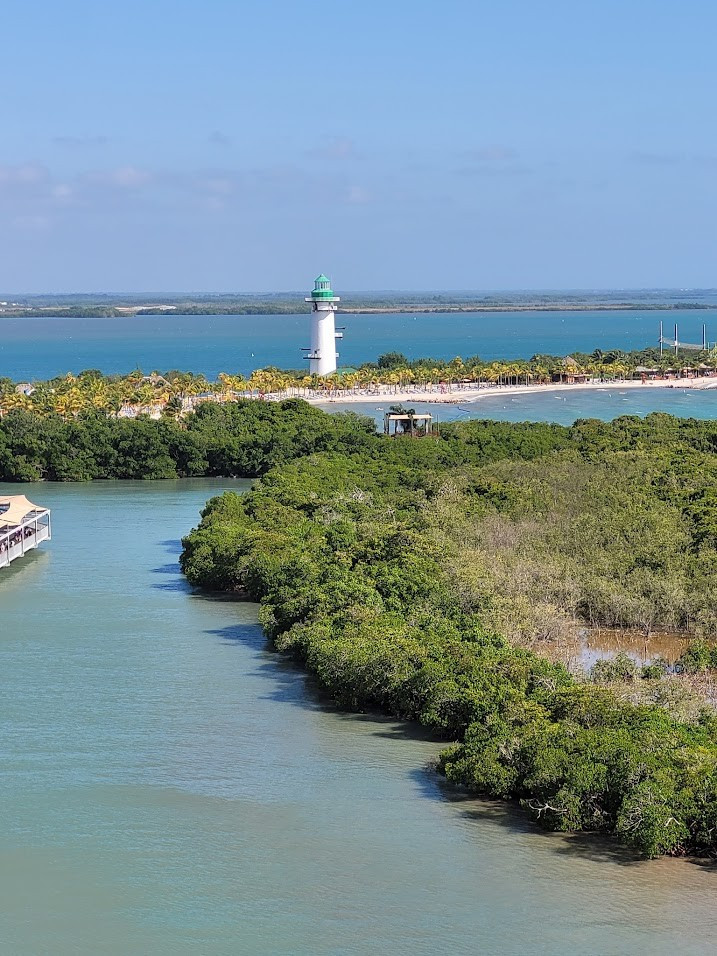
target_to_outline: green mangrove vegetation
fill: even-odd
[[[202,403],[195,412],[178,421],[168,416],[157,421],[144,416],[134,419],[109,417],[102,411],[86,411],[68,420],[55,412],[43,413],[16,409],[0,417],[0,481],[82,481],[96,479],[153,479],[208,476],[256,477],[273,466],[300,456],[330,449],[347,454],[376,438],[373,421],[349,413],[329,416],[299,400],[288,400],[281,404],[246,400],[222,404]]]
[[[472,421],[445,427],[439,439],[388,439],[373,434],[358,420],[344,420],[323,449],[289,451],[242,497],[231,492],[209,501],[199,526],[185,538],[181,564],[191,584],[261,602],[261,621],[275,648],[303,662],[340,707],[420,721],[447,741],[438,768],[449,780],[481,795],[516,800],[547,829],[605,832],[644,855],[711,853],[717,842],[717,718],[706,702],[687,713],[672,705],[664,693],[665,667],[658,662],[639,671],[623,660],[581,679],[539,653],[556,632],[575,623],[684,629],[710,646],[717,627],[717,590],[714,583],[717,527],[717,424],[655,414],[644,420],[628,417],[609,423],[582,421],[569,428]],[[308,414],[292,403],[278,407],[278,417]]]
[[[281,402],[233,401],[200,404],[193,414],[124,419],[93,408],[70,414],[14,408],[0,418],[0,479],[8,481],[235,476],[258,478],[248,495],[226,494],[208,503],[199,526],[185,538],[181,564],[192,585],[260,601],[263,626],[276,649],[299,659],[340,706],[419,721],[447,741],[438,768],[450,780],[479,794],[519,801],[545,828],[604,832],[646,855],[714,852],[717,839],[717,727],[713,694],[689,699],[674,691],[676,680],[706,679],[717,670],[717,422],[675,419],[665,414],[558,425],[471,421],[444,425],[439,437],[389,439],[376,433],[373,421],[353,414],[328,415],[297,398]],[[597,665],[590,676],[572,674],[547,652],[555,642],[585,626],[679,631],[695,638],[672,675],[660,660],[639,669],[625,656]]]

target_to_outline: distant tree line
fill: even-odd
[[[529,359],[483,360],[478,356],[445,360],[423,357],[412,361],[399,351],[388,352],[356,369],[347,369],[324,376],[310,375],[305,370],[270,367],[255,370],[248,376],[221,372],[213,382],[199,374],[174,370],[146,375],[139,368],[124,375],[105,375],[93,369],[26,384],[20,389],[8,378],[0,378],[0,415],[19,409],[44,413],[56,412],[66,418],[76,417],[88,411],[103,411],[109,415],[117,414],[125,406],[133,406],[134,413],[149,412],[175,417],[185,410],[185,399],[224,401],[245,397],[324,397],[397,392],[404,389],[431,390],[492,385],[520,385],[545,383],[565,377],[579,375],[608,383],[615,383],[633,377],[646,365],[661,375],[693,374],[698,363],[704,372],[717,370],[717,351],[659,355],[658,348],[629,352],[596,349],[590,354],[575,352],[570,356],[536,354]]]
[[[78,481],[121,478],[150,479],[207,476],[253,477],[297,456],[327,450],[346,452],[376,439],[374,421],[350,414],[330,416],[300,400],[289,400],[281,404],[246,400],[222,404],[204,403],[184,421],[116,418],[90,411],[68,421],[58,414],[37,414],[20,409],[11,411],[0,419],[0,481]]]
[[[535,309],[568,311],[603,310],[652,310],[661,311],[713,309],[713,303],[698,301],[671,302],[656,294],[633,295],[629,300],[620,294],[511,293],[499,294],[432,292],[343,292],[342,312],[383,311],[401,312],[502,311]],[[311,307],[304,302],[305,292],[283,292],[257,295],[230,294],[201,296],[172,296],[150,297],[131,295],[126,296],[78,294],[25,296],[5,310],[9,313],[34,317],[120,317],[135,309],[139,315],[164,314],[168,305],[176,315],[235,314],[296,314],[308,312]]]

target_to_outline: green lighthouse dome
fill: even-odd
[[[312,292],[312,299],[325,299],[334,298],[334,294],[331,288],[330,281],[322,272],[315,280],[314,290]]]

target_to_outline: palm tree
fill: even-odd
[[[31,406],[31,401],[29,397],[22,393],[12,392],[0,396],[0,414],[4,415],[12,411],[21,409],[28,410]]]
[[[172,396],[165,403],[161,413],[163,417],[177,420],[182,412],[182,404],[181,399],[177,396]]]
[[[231,377],[222,371],[218,376],[217,383],[222,400],[226,401],[231,395],[233,390],[231,384]]]
[[[105,379],[90,379],[83,382],[81,388],[84,400],[86,406],[98,411],[109,411],[115,403],[111,392]]]
[[[277,369],[259,369],[252,372],[248,382],[249,389],[253,392],[255,391],[262,395],[273,392],[278,391],[281,381],[281,376]]]
[[[84,398],[80,390],[74,386],[65,390],[56,392],[54,399],[54,411],[66,420],[77,415],[85,406]]]
[[[531,375],[539,382],[543,383],[549,381],[550,377],[550,370],[543,364],[537,363],[539,364],[531,364]]]

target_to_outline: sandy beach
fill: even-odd
[[[705,377],[678,379],[658,379],[644,382],[637,380],[615,381],[593,381],[581,383],[562,383],[503,385],[471,385],[435,386],[431,389],[412,386],[403,389],[390,385],[382,385],[372,389],[350,390],[337,390],[332,393],[321,392],[307,395],[306,400],[312,404],[351,403],[363,404],[379,400],[386,400],[395,403],[419,402],[423,403],[456,404],[491,396],[529,394],[553,391],[564,392],[594,390],[650,390],[661,388],[702,390],[717,389],[717,378]]]

